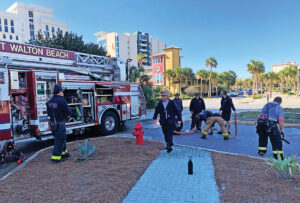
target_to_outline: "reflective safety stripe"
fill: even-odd
[[[228,133],[223,133],[225,134],[221,134],[224,136],[228,136]]]
[[[56,156],[52,155],[51,158],[51,159],[56,160],[61,160],[61,156]]]
[[[273,154],[283,154],[283,151],[273,151]]]
[[[202,132],[203,134],[207,135],[208,133],[209,132],[203,131]]]
[[[267,149],[267,147],[259,147],[259,150],[263,150],[266,151]]]
[[[65,152],[64,150],[61,155],[65,155],[68,151],[66,148]]]

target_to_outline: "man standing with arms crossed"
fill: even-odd
[[[173,141],[173,137],[176,121],[177,121],[179,126],[180,125],[182,121],[181,117],[181,113],[177,106],[173,101],[168,98],[168,92],[163,90],[161,94],[162,100],[159,101],[159,102],[155,109],[155,112],[153,118],[154,123],[157,123],[157,119],[158,113],[160,116],[160,120],[159,120],[164,136],[166,144],[167,142],[166,148],[168,153],[172,152]],[[178,117],[178,121],[175,117],[176,116]]]
[[[51,159],[52,162],[57,163],[59,162],[63,159],[61,158],[65,158],[69,157],[69,154],[66,147],[66,131],[65,122],[67,119],[67,117],[71,115],[71,111],[68,106],[68,104],[64,98],[63,95],[63,91],[62,87],[58,84],[57,83],[54,87],[54,95],[47,103],[47,112],[49,117],[50,115],[50,124],[52,133],[54,137],[54,146],[52,154]]]
[[[230,121],[231,113],[231,109],[233,110],[235,114],[237,114],[236,110],[233,104],[232,99],[228,96],[226,90],[222,91],[221,96],[222,96],[221,103],[220,113],[223,119],[227,122],[228,132],[230,134],[231,123]],[[220,134],[223,132],[219,131],[218,134]]]

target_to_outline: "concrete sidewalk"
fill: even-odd
[[[167,154],[165,150],[161,151],[159,156],[152,163],[138,181],[136,185],[132,189],[122,203],[171,203],[182,203],[187,202],[191,203],[208,202],[210,203],[219,202],[219,194],[215,179],[213,165],[210,152],[205,151],[195,148],[174,146],[172,152]],[[188,175],[188,156],[192,156],[193,165],[194,171],[194,175]]]

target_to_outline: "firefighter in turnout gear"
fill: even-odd
[[[225,120],[223,119],[219,113],[214,113],[210,116],[209,116],[206,122],[206,124],[204,128],[201,132],[202,136],[201,138],[204,139],[206,139],[206,135],[208,134],[208,130],[213,127],[216,122],[218,123],[221,129],[221,132],[224,138],[224,140],[229,140],[228,133],[225,126],[226,124]]]
[[[52,133],[54,137],[54,147],[51,158],[51,161],[55,163],[60,162],[62,158],[66,158],[69,157],[69,154],[66,147],[66,131],[65,122],[67,118],[71,115],[71,110],[70,110],[66,101],[63,96],[63,91],[62,87],[58,84],[57,83],[54,87],[54,95],[47,103],[47,112],[49,117],[50,115],[50,124]]]
[[[262,156],[267,152],[268,137],[269,137],[271,142],[273,151],[273,155],[276,159],[280,156],[282,160],[283,158],[282,143],[282,139],[281,137],[284,133],[284,118],[285,114],[283,108],[279,105],[283,102],[281,97],[276,97],[273,102],[270,102],[265,105],[262,110],[259,116],[257,123],[257,132],[259,136],[259,147],[258,154]],[[278,126],[279,123],[279,128]]]

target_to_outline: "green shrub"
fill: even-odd
[[[86,139],[83,146],[79,143],[78,144],[78,148],[80,156],[75,158],[76,160],[81,161],[87,158],[93,154],[96,148],[96,147],[94,144],[90,149],[90,143],[89,145],[88,139]]]
[[[288,90],[287,89],[283,89],[282,93],[283,91],[283,94],[287,94],[288,92]]]
[[[256,94],[255,97],[255,99],[259,99],[264,97],[264,95],[260,94]],[[251,98],[253,97],[253,95],[249,95],[246,97]]]
[[[159,101],[159,99],[149,99],[151,100],[147,101],[146,107],[149,108],[155,108]]]
[[[282,160],[280,156],[278,156],[278,159],[273,158],[269,157],[265,160],[267,161],[266,164],[272,166],[277,174],[281,177],[285,179],[292,179],[293,175],[298,171],[299,171],[299,164],[297,164],[298,159],[296,159],[295,155],[290,155],[292,156],[286,157]]]
[[[288,92],[287,95],[296,95],[296,93],[292,92]]]

